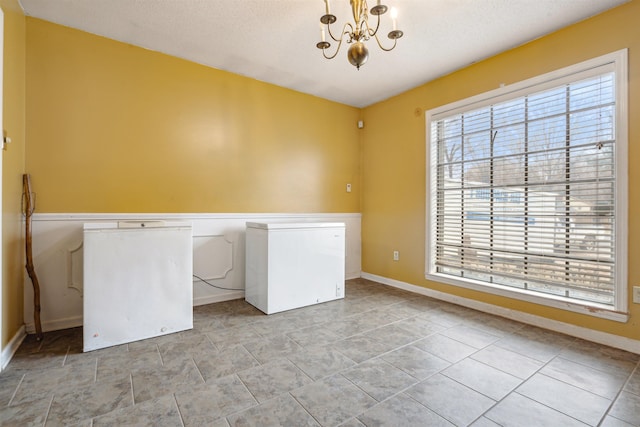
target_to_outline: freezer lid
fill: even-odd
[[[270,230],[297,229],[322,228],[345,228],[345,223],[339,222],[301,222],[293,223],[289,222],[269,223],[265,223],[247,222],[246,225],[247,228],[252,228]]]
[[[152,220],[125,220],[123,221],[99,222],[88,222],[83,224],[83,229],[86,231],[110,230],[119,229],[134,229],[157,228],[192,228],[192,223],[188,221],[174,221]]]

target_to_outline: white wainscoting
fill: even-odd
[[[245,255],[245,222],[344,222],[346,226],[346,260],[345,275],[347,279],[360,277],[361,267],[361,214],[342,214],[35,214],[32,218],[34,264],[41,288],[41,321],[44,332],[82,325],[83,257],[83,224],[87,222],[104,222],[134,220],[187,220],[193,223],[193,273],[210,283],[227,289],[218,289],[194,278],[194,306],[244,297]],[[26,329],[30,333],[34,332],[33,307],[33,288],[29,277],[25,274],[24,293],[24,308]]]

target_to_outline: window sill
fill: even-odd
[[[459,280],[450,276],[438,273],[428,273],[424,276],[428,280],[473,290],[485,293],[519,300],[527,302],[564,310],[623,323],[627,322],[629,318],[629,314],[612,310],[607,306],[599,304],[588,305],[571,299],[553,295],[543,296],[533,292],[521,289],[512,288],[500,285],[492,284],[471,280]]]

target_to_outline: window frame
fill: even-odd
[[[557,70],[506,86],[501,84],[500,88],[429,110],[425,112],[426,132],[426,227],[425,278],[429,280],[542,305],[621,322],[628,321],[628,297],[629,287],[627,281],[628,243],[628,55],[627,48],[616,51]],[[615,119],[616,145],[614,161],[615,169],[615,189],[616,217],[614,233],[615,249],[615,295],[613,307],[603,304],[583,302],[579,300],[465,278],[461,278],[437,272],[435,266],[435,235],[436,219],[435,210],[437,171],[431,168],[431,157],[434,153],[434,144],[431,140],[431,123],[449,116],[521,97],[533,93],[600,74],[612,70],[615,74],[615,94],[616,98]]]

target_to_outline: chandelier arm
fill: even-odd
[[[334,53],[333,54],[333,55],[328,56],[326,53],[326,49],[322,49],[323,56],[327,59],[331,59],[335,58],[340,50],[341,45],[343,41],[344,37],[338,40],[336,39],[333,39],[339,42]]]
[[[393,39],[393,45],[389,48],[385,48],[381,43],[377,35],[378,34],[375,34],[373,35],[378,45],[383,51],[387,51],[387,52],[392,50],[396,47],[397,41],[397,39]]]
[[[327,23],[327,28],[330,36],[334,41],[339,42],[341,43],[343,38],[345,34],[349,35],[353,32],[353,28],[351,24],[352,23],[347,22],[344,26],[340,38],[337,38],[332,34],[330,25],[328,24]],[[351,31],[347,31],[347,28],[350,28]]]
[[[369,36],[374,37],[375,37],[377,33],[380,26],[380,15],[377,15],[377,20],[375,30],[372,30],[369,25],[368,20],[365,21],[366,27],[367,32]]]

